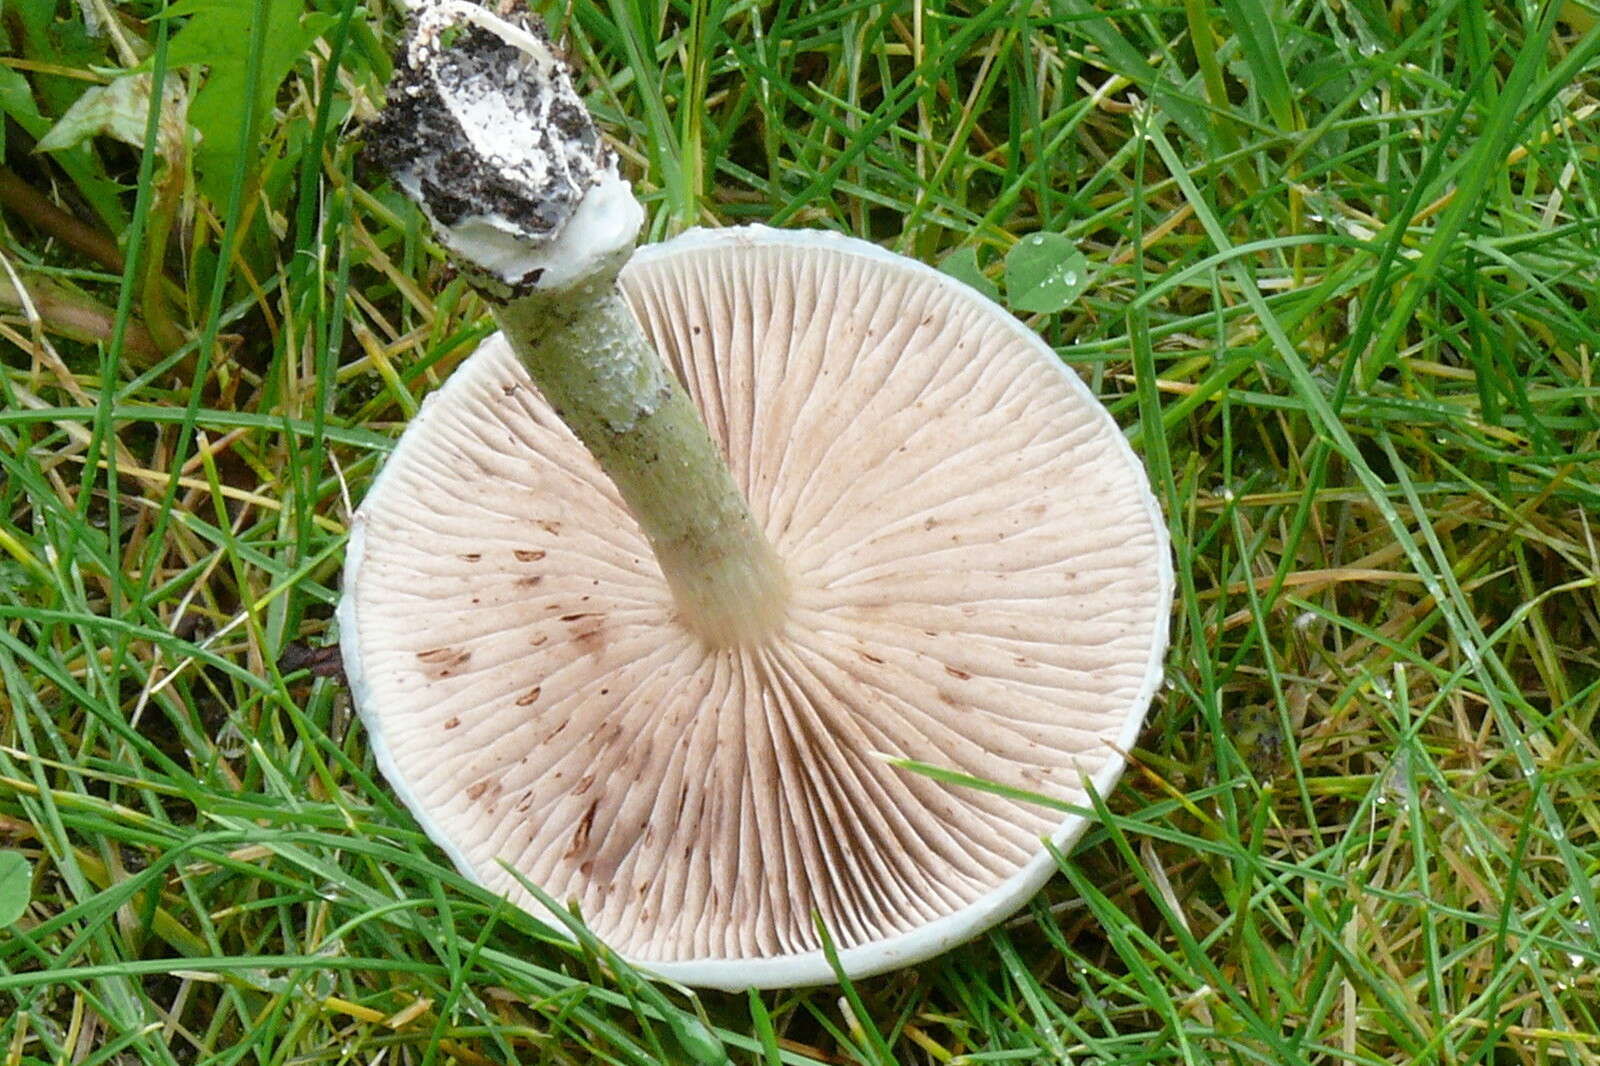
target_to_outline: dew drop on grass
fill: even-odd
[[[1055,313],[1067,308],[1081,295],[1089,279],[1089,262],[1071,239],[1059,233],[1036,233],[1020,240],[1006,256],[1004,263],[1007,301],[1014,311],[1033,313]]]

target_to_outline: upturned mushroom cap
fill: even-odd
[[[765,644],[711,649],[676,621],[672,598],[644,540],[605,476],[539,395],[502,338],[491,337],[423,407],[356,514],[340,612],[345,663],[381,767],[429,834],[470,877],[538,912],[507,866],[560,901],[577,900],[589,925],[625,957],[673,979],[718,988],[791,986],[831,981],[813,916],[826,923],[847,973],[866,976],[928,957],[1003,918],[1033,894],[1055,868],[1043,840],[1065,849],[1085,827],[1084,819],[895,767],[883,756],[906,757],[1075,804],[1115,784],[1160,677],[1172,587],[1167,534],[1142,468],[1109,414],[1035,334],[980,295],[928,267],[838,235],[753,228],[694,232],[636,254],[620,282],[646,333],[695,399],[792,580],[792,599],[781,630]]]

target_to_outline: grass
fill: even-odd
[[[1148,462],[1174,537],[1180,589],[1167,680],[1126,776],[1050,887],[1013,921],[938,960],[840,990],[704,996],[643,983],[590,939],[575,947],[462,882],[379,781],[342,688],[302,666],[328,640],[349,510],[416,406],[486,332],[483,308],[449,272],[411,207],[358,161],[354,130],[379,99],[399,16],[380,0],[185,0],[164,20],[157,2],[0,6],[0,109],[7,115],[0,220],[0,846],[26,858],[32,878],[0,877],[0,1007],[0,1063],[711,1063],[1460,1063],[1600,1063],[1600,9],[1590,3],[1227,1],[1092,6],[1088,1],[872,3],[578,0],[551,12],[650,210],[652,239],[693,225],[752,221],[843,229],[935,263],[954,252],[1005,282],[1005,253],[1028,234],[1063,234],[1088,261],[1089,284],[1068,309],[1028,319],[1102,395]],[[145,88],[89,114],[75,144],[33,151],[77,99],[137,64],[187,107],[200,147]]]

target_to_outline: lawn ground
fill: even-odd
[[[350,510],[419,403],[488,331],[483,306],[449,270],[414,209],[358,159],[358,125],[379,103],[400,16],[385,0],[181,0],[25,2],[0,7],[0,703],[0,1065],[49,1063],[787,1063],[1600,1063],[1600,11],[1591,2],[1164,0],[1136,7],[1075,0],[873,3],[579,0],[547,10],[649,210],[649,239],[741,220],[845,230],[994,287],[1104,399],[1148,465],[1174,539],[1179,592],[1166,680],[1122,782],[1050,886],[1014,921],[934,962],[841,989],[702,996],[644,984],[591,948],[573,949],[463,882],[381,783],[342,685],[312,669],[331,629]],[[1074,292],[1039,295],[1009,250],[1036,233],[1083,271]]]

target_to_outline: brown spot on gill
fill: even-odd
[[[576,613],[562,616],[560,620],[564,622],[574,622],[592,616],[587,613]]]
[[[461,723],[461,719],[457,716],[453,716],[444,722],[443,727],[444,730],[452,730],[458,728]]]
[[[966,671],[947,665],[945,669],[947,673],[956,678],[962,680],[967,680],[971,679],[972,675]]]
[[[469,800],[476,801],[495,784],[491,779],[485,778],[474,783],[466,789],[466,795]],[[499,792],[498,787],[495,792]]]
[[[471,659],[473,653],[468,649],[462,649],[443,647],[416,653],[417,660],[431,668],[425,672],[433,679],[441,679],[450,676]]]
[[[541,693],[541,686],[535,686],[515,701],[515,706],[528,706],[537,701]]]
[[[589,805],[577,826],[573,835],[570,848],[564,857],[569,858],[574,858],[583,853],[587,848],[595,816],[599,802],[598,798]]]
[[[543,575],[527,575],[516,579],[515,586],[521,588],[530,588],[539,585],[543,579]]]
[[[531,549],[516,549],[513,553],[517,560],[523,562],[534,562],[543,559],[547,554],[545,550]]]
[[[859,656],[868,662],[879,665],[883,664],[885,660],[877,656],[864,651],[858,651]]]
[[[457,556],[462,560],[468,562],[476,562],[482,559],[482,554],[478,552],[472,552],[470,553],[462,553]]]

